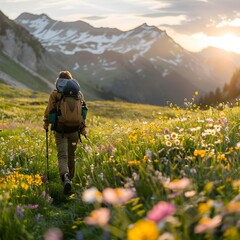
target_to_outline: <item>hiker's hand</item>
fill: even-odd
[[[87,133],[86,129],[82,129],[81,132],[82,135],[86,135]]]
[[[48,131],[48,128],[49,124],[45,123],[44,122],[43,128]]]

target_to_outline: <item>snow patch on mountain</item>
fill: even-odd
[[[107,51],[112,51],[124,54],[133,51],[137,52],[130,61],[134,62],[139,56],[143,56],[151,47],[154,42],[166,35],[166,33],[160,30],[155,27],[144,24],[137,28],[126,32],[120,32],[120,34],[101,32],[96,32],[90,28],[89,31],[82,31],[72,25],[63,28],[60,22],[51,20],[45,15],[40,15],[39,18],[33,19],[19,19],[18,22],[27,28],[30,28],[33,35],[40,40],[41,43],[51,52],[55,52],[60,51],[67,55],[74,55],[75,53],[84,51],[100,55]]]

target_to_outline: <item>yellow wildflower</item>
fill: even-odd
[[[200,203],[198,207],[198,212],[202,214],[206,214],[210,213],[211,209],[213,206],[213,201],[211,200],[209,200],[205,203]]]
[[[128,166],[139,166],[140,165],[140,161],[136,160],[131,160],[133,161],[128,161]]]
[[[157,240],[159,235],[159,231],[155,222],[147,220],[141,219],[128,229],[127,238],[129,240]]]
[[[205,158],[206,152],[205,150],[196,150],[194,151],[194,155],[195,157],[199,156],[203,158],[204,156]]]
[[[228,239],[238,239],[239,235],[238,236],[238,231],[237,227],[231,227],[227,229],[224,233],[224,237]]]
[[[28,190],[29,186],[29,185],[24,182],[23,183],[22,181],[21,186],[24,190]]]
[[[4,165],[4,162],[1,158],[0,161],[0,165]]]
[[[226,154],[220,154],[217,156],[217,160],[218,162],[222,161],[226,161],[227,159],[225,155]]]

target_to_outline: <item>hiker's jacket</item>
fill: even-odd
[[[58,90],[55,90],[50,94],[48,103],[44,113],[44,120],[43,118],[44,124],[44,128],[47,129],[49,125],[49,114],[55,109],[56,111],[58,102],[60,100],[61,96],[61,94],[56,91]],[[64,130],[64,132],[67,133],[71,133],[79,130],[79,128],[73,127],[66,127],[65,125]],[[54,130],[57,132],[63,132],[63,129],[61,129],[56,125]],[[85,122],[84,125],[81,129],[81,132],[84,132],[85,130]],[[83,100],[84,102],[84,97],[82,93],[81,92],[81,97]]]

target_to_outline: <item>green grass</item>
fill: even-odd
[[[31,89],[40,91],[44,92],[48,92],[49,90],[49,86],[39,78],[31,74],[25,69],[11,59],[0,51],[0,71],[2,71],[4,72],[14,79],[16,79],[18,82],[23,84]]]
[[[76,156],[76,175],[73,181],[74,194],[68,197],[63,194],[63,187],[59,178],[54,137],[53,133],[49,132],[48,158],[50,182],[46,182],[47,167],[46,134],[42,127],[43,113],[48,99],[48,95],[30,91],[20,91],[0,84],[0,149],[1,153],[0,162],[0,239],[43,239],[47,232],[57,230],[67,239],[158,239],[193,239],[239,239],[240,235],[238,224],[240,215],[239,188],[240,173],[239,169],[240,133],[239,107],[230,108],[226,105],[220,109],[212,108],[203,112],[197,108],[183,109],[176,107],[161,107],[113,101],[88,101],[89,110],[87,122],[88,140],[82,137],[82,143],[78,145]],[[106,208],[111,217],[106,223],[96,222],[91,225],[88,221],[90,215],[95,221],[99,221],[92,212]],[[149,220],[154,206],[160,206],[164,202],[165,208],[154,209],[157,223]],[[90,189],[95,192],[88,201],[83,197]],[[129,198],[122,194],[123,189],[133,193]],[[108,190],[112,191],[118,198],[109,198]]]

